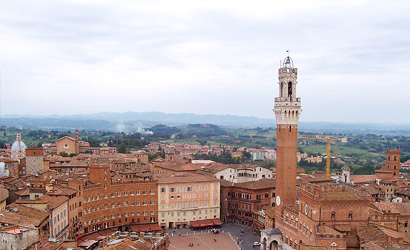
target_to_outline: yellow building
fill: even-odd
[[[198,227],[218,225],[221,224],[220,217],[220,182],[214,177],[197,174],[178,173],[172,174],[163,174],[158,177],[157,186],[158,184],[158,221],[163,228]]]
[[[6,200],[9,196],[9,193],[7,189],[3,188],[0,187],[0,211],[1,211],[5,210],[6,204]]]

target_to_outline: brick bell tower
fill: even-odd
[[[299,118],[301,111],[301,98],[296,96],[297,72],[297,68],[294,67],[292,59],[288,56],[287,56],[278,71],[279,77],[279,97],[275,97],[274,111],[277,124],[277,149],[276,172],[276,211],[280,213],[285,205],[294,205],[296,201],[296,180],[297,158],[297,138],[298,134],[297,127]]]

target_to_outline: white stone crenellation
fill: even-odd
[[[301,98],[296,96],[297,72],[297,68],[293,68],[293,64],[288,64],[284,64],[284,66],[278,70],[279,80],[279,97],[275,98],[274,111],[276,119],[277,124],[283,125],[287,124],[292,125],[297,125],[300,115],[301,111]],[[289,57],[285,58],[285,62],[290,62],[291,60]]]

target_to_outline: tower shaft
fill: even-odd
[[[291,205],[295,204],[297,195],[296,190],[297,149],[297,140],[298,132],[297,130],[299,117],[301,112],[301,99],[296,97],[297,69],[293,67],[292,59],[288,55],[283,65],[279,70],[279,97],[275,97],[275,102],[274,111],[277,123],[277,142],[276,177],[276,200],[277,212],[281,211],[284,205]]]

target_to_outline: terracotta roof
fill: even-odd
[[[337,224],[333,227],[335,227],[335,229],[341,232],[350,232],[351,230],[351,228],[349,224]]]
[[[49,216],[49,213],[33,208],[28,207],[14,203],[12,203],[6,207],[6,211],[0,211],[0,223],[6,223],[11,225],[15,225],[31,227],[36,227],[40,226],[43,221]]]
[[[9,197],[9,193],[7,189],[2,187],[0,187],[0,202],[4,201],[5,200]]]
[[[317,228],[317,233],[322,234],[324,234],[338,235],[343,234],[334,229],[326,225],[322,224],[323,225],[318,225]]]
[[[361,244],[362,249],[365,250],[382,250],[386,249],[393,250],[408,250],[410,247],[408,244],[404,244],[385,242],[366,242],[368,243]]]
[[[276,186],[276,180],[274,179],[269,179],[263,178],[261,179],[256,181],[252,181],[239,183],[228,182],[230,181],[218,179],[218,182],[219,180],[221,186],[226,187],[230,187],[232,186],[245,189],[254,189],[252,190],[271,188],[275,188]]]
[[[68,198],[64,196],[55,196],[43,195],[45,196],[41,196],[38,200],[47,201],[49,202],[49,206],[51,209],[55,209],[56,208],[68,200]]]
[[[99,249],[108,250],[136,250],[134,249],[143,250],[150,250],[152,246],[152,243],[148,241],[139,241],[137,240],[133,241],[127,238],[119,240],[118,239],[118,243],[106,246],[106,247],[101,248]]]
[[[410,239],[404,234],[406,233],[395,231],[394,230],[382,227],[379,227],[380,230],[388,236],[392,238],[398,239],[403,238],[404,242],[410,243]]]
[[[350,179],[353,180],[355,184],[366,183],[368,183],[375,182],[376,178],[376,176],[374,175],[350,175]]]
[[[387,242],[387,235],[381,230],[378,227],[374,226],[366,226],[368,227],[364,227],[357,230],[357,234],[361,242],[375,241],[384,240],[384,238]]]
[[[251,189],[255,190],[260,189],[275,188],[276,186],[276,180],[274,179],[270,179],[262,178],[262,179],[255,181],[246,182],[240,183],[234,183],[234,186],[246,189]]]
[[[46,193],[49,195],[54,196],[70,196],[78,192],[77,191],[77,190],[72,189],[68,187],[66,187],[59,185],[54,185],[52,190],[50,190]]]
[[[405,215],[410,216],[410,203],[401,203],[383,202],[377,202],[379,203],[374,203],[375,207],[377,207],[378,210],[382,212],[383,210],[387,212],[390,210],[391,213],[398,213],[401,215]]]
[[[275,218],[275,207],[270,207],[270,208],[265,210],[265,214],[272,218]]]
[[[180,173],[177,173],[173,174],[163,174],[155,175],[153,179],[157,179],[157,183],[160,184],[181,183],[185,183],[192,182],[190,183],[199,182],[216,182],[219,180],[214,177],[204,175],[196,174]]]
[[[378,188],[373,185],[368,185],[370,186],[365,186],[361,188],[363,190],[371,195],[379,194],[383,194],[383,192],[378,189]]]

